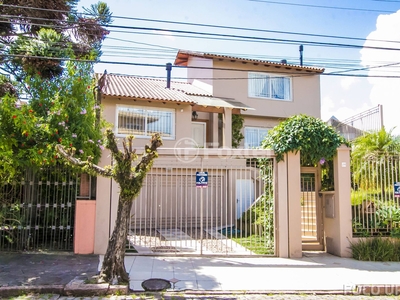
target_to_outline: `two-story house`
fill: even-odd
[[[254,148],[259,146],[267,131],[285,118],[301,113],[316,117],[320,117],[320,76],[324,69],[289,64],[284,61],[274,62],[179,50],[174,63],[177,67],[187,67],[187,82],[171,81],[171,63],[166,66],[166,79],[142,78],[136,76],[107,74],[101,90],[101,102],[106,120],[114,125],[114,131],[120,138],[132,133],[135,137],[134,145],[138,154],[154,132],[162,133],[163,145],[160,155],[146,179],[141,192],[132,209],[131,233],[139,241],[158,241],[162,243],[146,248],[169,247],[176,249],[178,241],[182,244],[192,242],[195,246],[200,236],[193,237],[201,228],[209,230],[206,235],[221,236],[218,230],[225,226],[233,226],[250,207],[263,203],[266,190],[275,191],[274,187],[266,189],[266,184],[275,184],[275,180],[264,182],[257,164],[257,157],[270,158],[272,176],[277,173],[272,171],[275,166],[272,150],[262,150],[264,156],[233,156],[220,151],[230,150],[232,139],[232,115],[241,114],[244,119],[242,148]],[[95,253],[104,253],[108,238],[116,216],[116,205],[118,197],[118,184],[107,179],[98,178],[96,208]],[[197,171],[208,171],[208,185],[206,189],[197,189]],[[192,158],[190,149],[208,154],[205,159]],[[112,163],[110,156],[105,151],[99,165],[108,165]],[[273,195],[268,195],[272,200],[267,204],[272,206],[280,201]],[[175,149],[185,149],[187,156],[183,159]],[[273,227],[268,227],[271,231],[269,244],[274,244]],[[285,177],[284,182],[300,182],[297,177],[290,181]],[[300,206],[297,195],[293,203]],[[286,215],[282,214],[281,222],[285,222]],[[136,250],[142,246],[133,242]],[[170,238],[172,244],[164,244]],[[247,219],[246,224],[255,221]],[[301,228],[299,224],[292,228]]]
[[[258,146],[268,130],[276,125],[283,119],[301,113],[320,118],[320,75],[324,69],[294,65],[283,62],[273,62],[186,51],[179,51],[175,60],[175,66],[187,66],[187,82],[170,81],[171,66],[167,67],[167,80],[143,78],[133,76],[108,74],[102,92],[102,103],[105,109],[104,114],[107,120],[114,124],[117,135],[134,134],[137,139],[145,138],[146,143],[152,132],[161,132],[166,147],[175,147],[177,142],[183,138],[193,138],[199,147],[231,147],[231,126],[232,114],[242,114],[244,118],[244,140],[241,146],[245,148],[252,148]],[[218,114],[223,115],[220,121]]]

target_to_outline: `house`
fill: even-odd
[[[174,65],[187,67],[188,81],[184,82],[171,81],[171,65],[167,64],[167,79],[164,80],[123,75],[107,74],[102,93],[102,103],[107,121],[114,124],[117,135],[134,134],[137,139],[147,141],[152,132],[162,132],[165,147],[175,147],[177,142],[184,138],[192,138],[199,147],[215,148],[232,146],[232,134],[231,129],[232,115],[242,114],[244,121],[242,148],[253,148],[259,146],[267,131],[284,119],[296,114],[302,113],[320,118],[320,75],[325,69],[288,64],[288,62],[273,62],[180,50],[177,54]],[[218,121],[220,113],[223,120]]]
[[[257,149],[268,130],[284,119],[300,113],[320,118],[320,76],[325,69],[289,64],[285,61],[275,62],[185,51],[179,51],[173,64],[188,67],[188,82],[171,81],[171,64],[166,65],[166,79],[143,78],[135,76],[107,74],[101,92],[101,102],[106,120],[114,125],[114,131],[120,138],[132,133],[135,137],[134,146],[139,154],[154,132],[161,132],[164,146],[159,151],[159,157],[148,174],[132,209],[129,242],[137,250],[149,254],[158,250],[202,254],[203,248],[198,242],[205,236],[212,236],[219,243],[217,248],[229,254],[227,237],[222,237],[221,232],[235,232],[234,226],[242,226],[240,231],[249,233],[256,229],[253,217],[245,214],[252,206],[263,205],[262,211],[273,211],[269,224],[266,244],[271,245],[270,253],[284,257],[299,257],[302,253],[300,169],[299,154],[291,153],[291,158],[277,164],[272,150]],[[97,178],[96,218],[94,252],[103,254],[117,215],[118,185],[109,179]],[[232,120],[234,115],[242,115],[244,120],[243,139],[239,149],[232,149]],[[208,182],[205,189],[197,188],[197,177],[199,173],[206,174]],[[111,157],[105,152],[101,158],[100,165],[112,165]],[[262,170],[259,166],[259,157],[267,161],[269,166]],[[340,233],[339,237],[334,236],[332,244],[345,236]],[[314,200],[318,198],[316,187],[312,192]],[[249,252],[239,247],[244,254]],[[267,171],[269,178],[264,180]]]
[[[351,141],[360,136],[364,134],[364,131],[357,128],[348,124],[344,123],[340,121],[334,116],[332,116],[326,123],[334,128],[339,134],[343,136],[346,140]]]

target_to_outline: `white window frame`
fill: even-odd
[[[273,100],[280,101],[292,101],[292,80],[291,76],[273,74],[257,72],[248,72],[248,96],[252,98],[257,98]],[[273,80],[279,78],[284,80],[283,83],[287,83],[290,87],[283,86],[284,91],[282,96],[282,98],[272,94],[274,89],[279,87],[274,87]],[[261,90],[264,90],[266,84],[268,84],[267,92],[264,96]],[[266,81],[268,78],[268,82]]]
[[[268,131],[272,129],[273,128],[265,127],[245,126],[244,129],[244,148],[249,149],[259,148],[263,139],[259,140],[258,146],[254,147],[249,147],[248,138],[249,132],[248,134],[247,130],[257,130],[258,132],[257,136],[260,137],[260,131],[265,130],[268,132]]]
[[[174,109],[154,107],[143,106],[127,105],[121,105],[116,105],[115,127],[116,137],[124,137],[131,134],[135,136],[135,138],[150,138],[152,134],[148,134],[147,126],[148,122],[144,121],[145,127],[143,134],[139,134],[135,131],[124,133],[120,133],[119,128],[119,112],[121,108],[130,109],[136,109],[143,110],[146,120],[148,116],[147,112],[150,111],[171,112],[171,135],[164,135],[161,131],[161,137],[165,140],[175,140],[176,133],[175,128],[176,110]]]

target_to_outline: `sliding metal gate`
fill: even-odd
[[[37,172],[27,171],[23,179],[19,181],[8,184],[2,184],[0,187],[0,198],[1,202],[0,213],[0,251],[73,251],[73,237],[75,202],[77,195],[77,174],[67,168],[54,168],[52,169],[44,169]]]
[[[160,155],[156,164],[148,174],[141,192],[137,199],[133,203],[127,253],[136,253],[140,255],[157,255],[165,253],[181,255],[275,255],[274,212],[274,187],[275,159],[268,150],[250,151],[245,155],[237,150],[230,150],[229,154],[217,152],[218,149],[196,149],[190,151],[186,149],[184,159],[177,153]],[[201,176],[207,178],[200,183]]]

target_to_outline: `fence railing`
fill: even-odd
[[[381,156],[383,157],[359,160],[352,159],[351,163],[352,175],[352,192],[351,196],[353,225],[353,236],[357,237],[364,236],[400,236],[400,190],[395,190],[398,186],[396,183],[400,182],[400,156]]]
[[[127,252],[153,255],[166,253],[179,255],[183,254],[208,255],[275,255],[274,212],[275,159],[271,151],[263,150],[242,150],[192,149],[176,149],[170,153],[161,151],[157,161],[147,176],[140,194],[133,203]],[[204,174],[207,178],[203,186],[201,179]]]
[[[22,178],[10,183],[0,183],[0,251],[56,251],[71,251],[73,248],[73,238],[75,207],[75,202],[79,188],[78,183],[78,174],[66,167],[57,167],[59,168],[44,169],[34,172],[31,170],[27,170]]]

